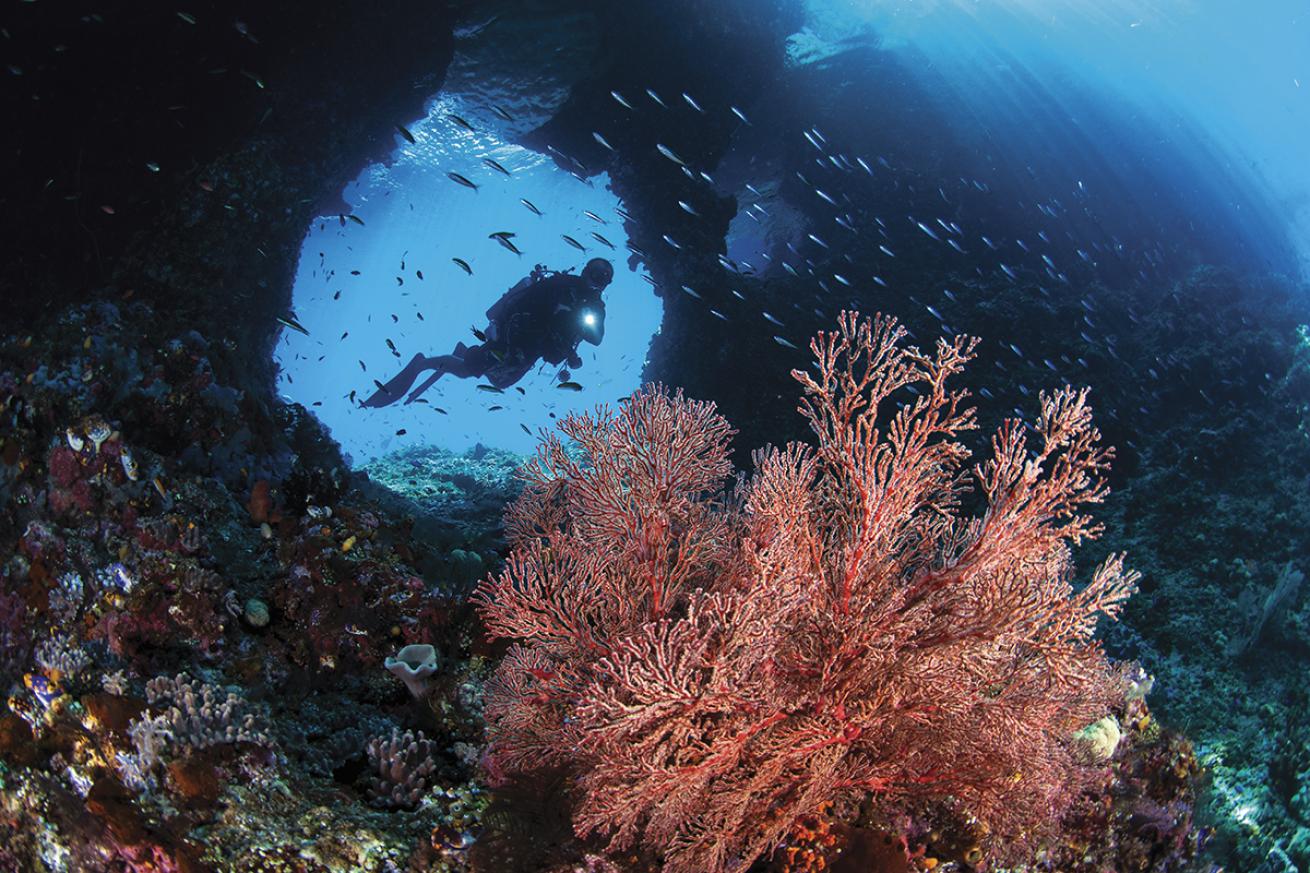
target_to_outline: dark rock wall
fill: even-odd
[[[279,315],[286,311],[303,230],[365,162],[384,157],[393,145],[394,124],[421,113],[424,101],[438,90],[452,53],[452,10],[425,2],[198,2],[179,7],[124,2],[7,4],[4,38],[11,70],[3,80],[4,122],[0,127],[4,180],[0,188],[0,231],[11,254],[0,268],[0,293],[9,317],[40,320],[100,288],[166,303],[161,311],[216,338],[235,340],[240,382],[271,387],[271,350]]]

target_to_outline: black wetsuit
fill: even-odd
[[[575,350],[582,340],[598,345],[603,338],[605,314],[602,291],[576,274],[558,273],[533,281],[524,281],[505,294],[487,312],[486,341],[472,347],[459,343],[451,354],[432,357],[417,355],[404,370],[362,404],[371,407],[390,405],[406,393],[422,371],[433,370],[432,375],[407,397],[407,402],[413,402],[443,375],[448,373],[461,378],[484,377],[495,387],[506,388],[520,380],[539,360],[558,365],[580,366]]]

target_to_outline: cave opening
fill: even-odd
[[[459,454],[480,445],[525,455],[537,444],[539,432],[567,414],[620,400],[638,387],[651,338],[658,330],[663,308],[644,272],[628,250],[620,199],[610,191],[607,173],[588,175],[568,168],[568,159],[517,145],[491,124],[504,109],[478,105],[455,96],[440,95],[430,101],[424,118],[395,128],[396,149],[387,162],[370,164],[341,193],[340,212],[316,216],[304,236],[292,297],[294,319],[306,331],[284,330],[275,351],[281,395],[312,410],[328,428],[356,467],[405,448],[435,447]],[[540,361],[515,386],[493,392],[485,379],[444,376],[417,403],[398,402],[380,409],[359,408],[359,402],[403,367],[414,354],[443,355],[462,342],[472,346],[487,323],[485,310],[538,265],[575,273],[597,256],[615,265],[614,280],[604,293],[605,329],[601,343],[579,345],[582,366],[572,371]],[[581,386],[581,390],[560,390],[563,380]]]

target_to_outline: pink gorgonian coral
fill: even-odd
[[[842,313],[837,330],[814,339],[815,370],[793,372],[803,390],[802,409],[818,441],[758,451],[753,475],[728,491],[730,426],[712,407],[652,385],[632,396],[619,411],[570,416],[559,429],[580,451],[551,435],[524,471],[527,488],[506,516],[514,548],[502,573],[482,583],[476,596],[490,634],[515,640],[488,689],[489,767],[512,778],[550,767],[568,772],[576,833],[607,837],[610,851],[635,852],[671,871],[741,870],[777,845],[791,823],[831,800],[861,801],[888,819],[937,805],[978,820],[994,858],[1021,855],[1052,830],[1090,772],[1074,749],[1073,733],[1106,714],[1113,687],[1106,658],[1092,637],[1099,614],[1115,615],[1137,577],[1114,555],[1075,591],[1070,547],[1100,530],[1080,508],[1103,500],[1110,450],[1100,446],[1084,392],[1065,388],[1043,396],[1036,425],[1007,420],[992,439],[991,457],[972,467],[960,434],[977,426],[965,392],[947,386],[972,356],[975,341],[958,336],[928,353],[903,345],[904,330],[891,318]],[[978,514],[966,512],[960,500],[972,481],[986,500]]]

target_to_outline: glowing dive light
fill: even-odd
[[[595,326],[597,321],[595,313],[585,310],[582,316],[582,321],[585,326],[590,328]]]

